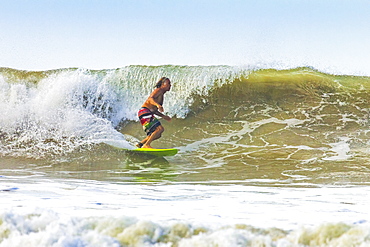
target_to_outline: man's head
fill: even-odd
[[[167,91],[169,91],[171,87],[171,83],[170,79],[166,77],[162,77],[157,83],[155,87],[158,88],[162,88],[166,90]]]

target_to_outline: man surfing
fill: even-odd
[[[140,148],[152,148],[150,144],[153,141],[160,138],[162,133],[163,133],[164,129],[160,122],[154,115],[156,115],[168,121],[171,121],[171,117],[165,115],[160,112],[164,112],[163,105],[164,98],[164,94],[171,89],[171,83],[170,79],[166,77],[162,77],[157,83],[154,90],[147,99],[142,106],[138,112],[138,116],[145,132],[148,136],[136,145],[136,146]]]

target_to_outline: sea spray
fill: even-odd
[[[92,75],[82,70],[59,72],[42,79],[35,85],[28,85],[24,83],[10,83],[1,78],[1,116],[1,130],[3,137],[2,155],[25,155],[29,157],[38,158],[47,155],[70,153],[80,147],[88,147],[89,145],[111,140],[116,142],[121,141],[123,146],[129,146],[122,135],[114,129],[111,119],[119,104],[115,93],[108,84],[102,83],[96,75]]]

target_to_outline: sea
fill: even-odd
[[[129,66],[113,69],[93,70],[81,68],[66,68],[43,71],[27,71],[0,67],[0,247],[12,247],[159,246],[191,247],[214,246],[221,247],[246,246],[261,247],[330,246],[335,247],[370,246],[370,76],[344,74],[312,67],[236,66],[193,66],[163,65],[159,66]],[[161,120],[165,130],[161,138],[151,143],[154,148],[176,148],[180,150],[176,156],[156,157],[126,151],[146,136],[137,118],[137,112],[162,76],[170,78],[173,87],[165,94],[164,113],[172,117],[172,122]]]

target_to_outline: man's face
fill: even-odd
[[[169,79],[167,79],[163,84],[163,88],[167,91],[169,91],[171,88],[171,83]]]

